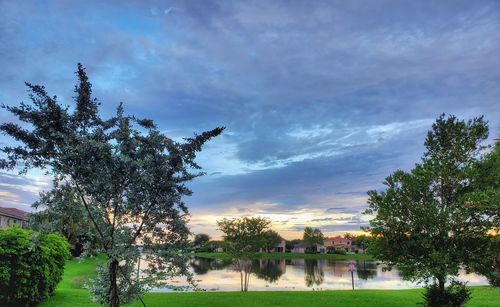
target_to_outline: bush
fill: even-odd
[[[61,280],[63,273],[65,260],[70,256],[69,249],[69,245],[63,236],[55,234],[42,234],[37,232],[25,230],[18,227],[14,227],[0,230],[0,301],[6,306],[34,306],[46,298],[54,292],[56,286]]]
[[[341,248],[339,249],[334,250],[334,254],[346,255],[347,253],[347,251],[345,249]]]
[[[425,306],[435,307],[435,306],[458,307],[463,306],[471,297],[471,290],[467,288],[465,283],[459,282],[455,280],[449,286],[445,288],[444,292],[441,292],[437,284],[433,284],[426,287],[426,291],[424,294]]]

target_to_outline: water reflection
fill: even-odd
[[[415,288],[420,286],[403,280],[396,269],[386,272],[375,261],[355,261],[356,269],[351,277],[347,261],[297,259],[287,260],[264,260],[260,259],[251,261],[251,265],[248,269],[250,279],[243,279],[249,282],[246,286],[250,291],[267,290],[288,290],[337,289],[352,289],[352,280],[356,289],[392,289]],[[189,262],[199,287],[203,289],[217,291],[240,291],[241,278],[239,268],[230,260],[197,258]],[[483,285],[487,284],[486,278],[473,274],[466,275],[464,272],[459,278],[464,281],[468,281],[470,285]]]

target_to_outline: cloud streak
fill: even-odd
[[[445,112],[465,118],[484,114],[490,122],[493,139],[499,135],[500,57],[500,4],[496,1],[419,1],[403,3],[388,1],[340,1],[318,2],[292,1],[126,1],[119,5],[98,1],[70,5],[59,1],[31,2],[2,1],[0,7],[0,103],[14,104],[27,99],[23,81],[43,84],[65,104],[72,104],[75,65],[79,61],[85,65],[105,115],[111,115],[122,100],[128,113],[151,118],[173,138],[182,138],[220,125],[227,126],[226,134],[206,146],[198,158],[208,175],[192,183],[194,196],[186,200],[190,207],[193,231],[206,231],[216,236],[214,217],[259,214],[273,217],[277,226],[291,237],[299,235],[300,228],[310,222],[331,234],[358,229],[366,223],[359,214],[366,206],[366,190],[380,188],[384,178],[396,169],[408,169],[419,160],[426,131],[439,114]],[[4,174],[0,178],[0,201],[7,205],[27,207],[47,185],[34,174],[25,179]],[[339,214],[350,214],[353,219],[343,225],[333,218]],[[0,121],[12,120],[9,115],[1,113]],[[296,220],[301,215],[308,216],[308,220]],[[11,142],[2,136],[0,143]]]

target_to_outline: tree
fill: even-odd
[[[300,239],[293,239],[289,241],[286,241],[286,250],[289,251],[293,249],[295,245],[300,243],[303,241]]]
[[[226,249],[226,250],[233,258],[236,269],[240,271],[240,279],[241,291],[248,291],[249,276],[251,272],[252,258],[253,254],[259,252],[266,244],[266,234],[269,228],[270,222],[268,219],[257,217],[252,218],[244,217],[245,218],[225,219],[217,221],[219,229],[224,233],[223,237]]]
[[[484,159],[478,161],[473,170],[471,184],[471,192],[467,193],[463,198],[464,205],[471,210],[477,212],[483,212],[483,216],[489,216],[492,224],[492,228],[488,235],[488,240],[484,244],[482,252],[478,254],[468,254],[471,259],[470,265],[466,267],[467,270],[476,272],[487,277],[491,285],[495,287],[500,287],[500,235],[500,196],[500,146],[498,142],[494,149],[489,153],[485,155]]]
[[[53,193],[63,193],[63,189],[73,189],[77,194],[108,258],[107,265],[98,269],[98,276],[91,290],[97,302],[111,306],[128,303],[140,296],[146,288],[175,275],[188,275],[186,246],[189,233],[187,225],[188,209],[182,198],[193,193],[184,185],[201,174],[190,172],[201,168],[193,161],[205,142],[221,133],[224,128],[219,128],[185,139],[185,143],[179,143],[169,138],[159,130],[152,120],[125,115],[122,103],[117,109],[116,115],[108,119],[100,118],[98,101],[92,98],[92,88],[82,64],[78,64],[77,76],[79,81],[75,88],[76,106],[72,109],[61,105],[55,96],[50,96],[43,86],[26,83],[30,92],[31,104],[22,103],[18,106],[2,106],[26,125],[21,126],[15,123],[2,123],[0,130],[17,141],[18,146],[6,146],[1,149],[5,157],[0,160],[0,167],[7,169],[19,167],[21,174],[32,168],[44,169],[52,174],[59,184]],[[149,269],[145,271],[146,278],[131,278],[136,264],[141,256],[147,258]]]
[[[365,252],[366,252],[373,240],[374,239],[370,236],[364,235],[360,235],[356,236],[353,236],[352,239],[352,244],[357,246],[364,250],[362,251]]]
[[[375,215],[370,222],[370,231],[375,240],[371,252],[390,267],[397,265],[400,271],[406,279],[428,283],[432,281],[437,282],[436,287],[443,297],[445,296],[445,283],[457,275],[461,266],[469,266],[472,259],[470,254],[481,254],[488,239],[487,233],[492,227],[492,217],[483,210],[477,210],[463,203],[462,196],[471,190],[471,172],[480,157],[481,142],[487,138],[488,132],[487,124],[482,117],[466,121],[462,121],[453,116],[446,117],[442,114],[432,126],[432,130],[428,132],[425,144],[426,150],[421,163],[409,172],[399,170],[387,177],[384,183],[386,190],[381,192],[369,191],[369,208],[365,213]]]
[[[268,230],[265,234],[265,245],[264,249],[268,252],[280,243],[282,240],[281,236],[275,231],[273,230]]]
[[[303,236],[303,240],[306,245],[308,250],[311,251],[315,250],[315,246],[319,244],[319,245],[323,245],[324,238],[323,234],[320,229],[317,228],[313,229],[310,227],[306,227],[304,230]]]
[[[355,235],[351,233],[347,232],[342,236],[346,239],[353,240],[354,237],[355,239]]]
[[[98,239],[97,234],[88,217],[83,204],[79,198],[75,189],[71,186],[62,184],[55,180],[53,184],[55,188],[50,191],[41,194],[40,199],[31,206],[36,209],[44,208],[44,210],[30,214],[29,221],[32,229],[45,233],[60,233],[65,237],[70,245],[73,256],[80,256],[83,251],[93,254],[100,246]]]
[[[210,240],[210,236],[206,234],[200,233],[201,234],[196,234],[193,241],[193,246],[196,247],[200,247],[209,242]]]

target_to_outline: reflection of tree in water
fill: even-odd
[[[318,286],[324,282],[324,272],[322,263],[320,264],[318,260],[306,259],[305,258],[304,266],[304,270],[305,276],[304,274],[305,282],[306,286],[309,287],[316,285]]]
[[[269,282],[274,282],[278,280],[285,272],[285,260],[254,260],[252,264],[252,271],[256,276],[257,278],[262,279]]]
[[[252,270],[252,261],[247,259],[239,259],[237,258],[233,260],[233,268],[238,271],[240,272],[240,281],[241,291],[248,291],[248,287],[250,275]]]
[[[213,270],[221,270],[229,266],[232,262],[231,260],[216,259],[200,258],[195,258],[190,262],[190,266],[192,267],[195,274],[200,275],[206,274],[208,271]]]
[[[361,261],[357,261],[356,265],[357,275],[359,279],[366,280],[374,278],[377,274],[377,267],[375,262],[373,261],[368,261],[365,260]]]

